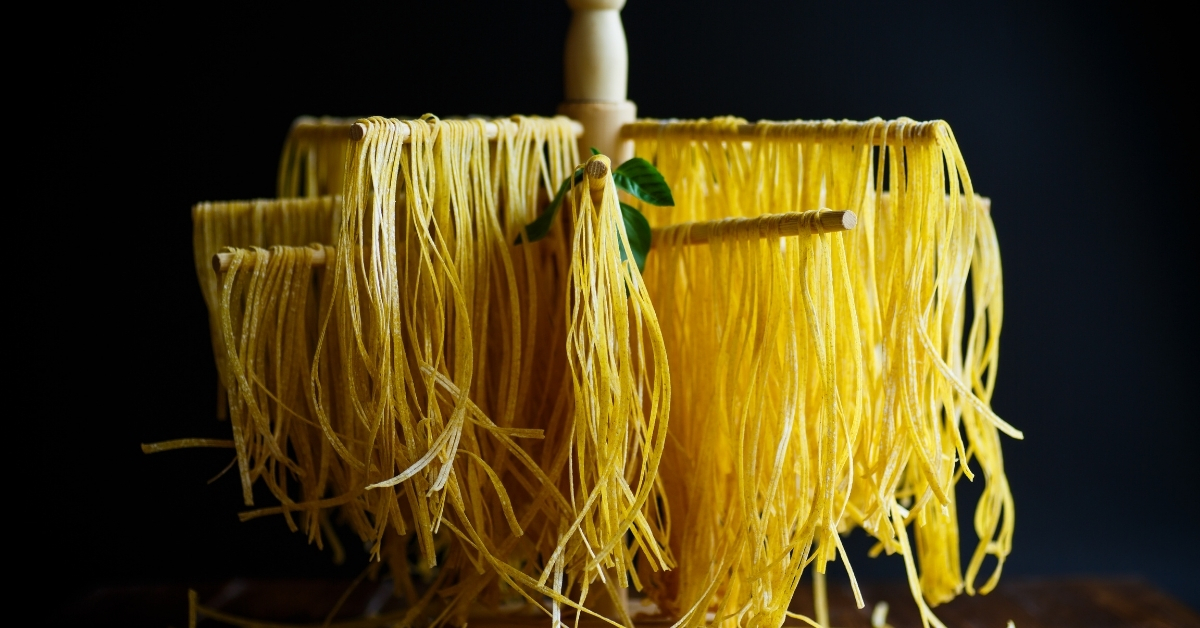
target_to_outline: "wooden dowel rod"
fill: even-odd
[[[233,252],[223,251],[213,255],[211,262],[214,270],[218,273],[226,272],[228,269],[235,255]],[[311,261],[312,267],[322,267],[326,264],[327,258],[327,250],[332,251],[332,247],[326,247],[318,248],[314,246]],[[255,266],[258,255],[250,255],[243,258],[242,268],[249,269]]]
[[[794,236],[824,232],[839,232],[853,229],[857,223],[857,217],[851,210],[822,210],[818,213],[814,211],[771,214],[750,218],[732,219],[686,223],[665,228],[652,229],[651,248],[656,247],[665,236],[665,230],[677,230],[689,226],[682,242],[689,245],[707,243],[719,225],[733,221],[737,223],[737,228],[746,230],[759,237],[767,237],[772,222],[777,222],[782,236]]]
[[[696,132],[695,139],[720,139],[737,137],[747,141],[762,138],[756,123],[738,124],[734,131],[723,129],[713,129]],[[647,139],[656,139],[660,137],[660,128],[668,125],[673,121],[665,120],[659,123],[637,122],[623,125],[620,130],[620,137],[626,140]],[[931,138],[932,124],[928,129],[908,130],[905,135],[908,140],[915,138]],[[855,135],[850,132],[836,138],[837,142],[844,144],[853,143]],[[897,133],[893,131],[886,136],[890,146],[900,146]],[[873,146],[881,146],[883,142],[882,132],[873,133],[871,141]],[[819,129],[813,125],[811,128],[801,130],[794,136],[798,139],[806,133],[817,133]],[[779,135],[767,134],[767,139],[787,139],[787,135],[780,133]],[[782,129],[787,127],[786,123],[772,125]]]
[[[839,232],[853,229],[857,223],[857,217],[852,211],[824,210],[814,217],[815,212],[792,212],[765,215],[753,218],[733,219],[685,223],[665,228],[652,229],[652,249],[659,244],[667,229],[679,229],[691,224],[683,243],[691,245],[707,243],[717,227],[728,220],[737,221],[739,229],[746,229],[760,237],[767,237],[771,222],[778,222],[781,236],[795,236],[825,232]],[[217,273],[227,272],[234,256],[233,252],[223,251],[212,256],[212,267]],[[602,187],[609,165],[594,157],[587,166],[593,181],[600,180]],[[324,267],[329,257],[326,251],[332,251],[332,247],[314,248],[311,263],[312,267]],[[247,256],[243,261],[242,269],[254,268],[258,256]],[[601,169],[593,164],[601,164],[604,170],[603,174],[595,175],[590,171]]]
[[[350,126],[350,139],[353,141],[359,141],[365,136],[367,128],[365,124],[357,122]],[[485,136],[490,140],[495,139],[498,134],[498,127],[492,122],[485,123]],[[575,120],[571,121],[573,134],[577,137],[583,136],[584,128],[582,124]],[[407,126],[402,125],[399,130],[402,140],[407,141],[409,137],[409,131]]]

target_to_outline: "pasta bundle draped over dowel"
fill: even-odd
[[[193,210],[194,248],[232,440],[191,439],[144,446],[147,452],[191,446],[233,446],[247,506],[261,484],[277,503],[241,513],[242,520],[273,514],[342,558],[335,520],[356,533],[377,566],[387,564],[403,609],[378,617],[379,625],[460,625],[483,608],[544,615],[560,626],[585,613],[631,626],[624,589],[640,589],[680,626],[782,626],[801,576],[842,561],[862,602],[841,537],[858,527],[877,540],[872,553],[900,554],[925,625],[942,626],[930,609],[960,594],[991,591],[1011,549],[1015,513],[1000,451],[1000,434],[1022,434],[991,411],[1003,311],[999,251],[986,200],[976,195],[952,132],[944,122],[884,121],[848,122],[638,121],[622,131],[665,178],[674,206],[640,207],[656,230],[644,276],[635,263],[621,201],[640,202],[618,190],[613,164],[599,154],[581,165],[571,121],[563,117],[452,120],[426,116],[417,120],[359,119],[360,139],[347,140],[348,120],[304,120],[293,126],[278,172],[280,200],[199,204]],[[984,484],[972,521],[978,544],[962,564],[955,486],[961,476]],[[856,229],[827,234],[824,207],[855,212]],[[561,208],[546,237],[531,243],[529,227],[549,205]],[[996,565],[978,586],[987,555]]]
[[[253,482],[265,482],[280,504],[243,513],[242,519],[281,513],[295,530],[297,517],[314,542],[333,541],[329,514],[335,514],[369,544],[371,555],[390,564],[398,594],[407,597],[411,615],[461,622],[474,604],[549,598],[554,616],[564,607],[615,607],[640,555],[657,570],[674,565],[656,518],[649,516],[665,441],[670,393],[665,350],[644,282],[622,251],[629,250],[611,174],[590,182],[565,199],[563,222],[538,244],[515,245],[555,184],[571,175],[578,160],[569,119],[495,119],[496,138],[489,144],[484,120],[441,120],[428,115],[420,120],[366,119],[363,139],[348,144],[342,198],[280,202],[304,207],[309,221],[337,220],[337,227],[312,239],[333,241],[323,271],[313,274],[308,247],[221,248],[294,242],[296,235],[274,228],[255,238],[221,232],[222,219],[206,206],[197,208],[197,260],[223,250],[232,256],[209,306],[221,334],[213,339],[234,412],[234,440],[248,505]],[[301,179],[327,170],[321,158],[338,150],[310,148]],[[296,181],[297,140],[291,140],[281,168],[281,181]],[[436,578],[426,587],[410,576],[414,571]]]
[[[1021,436],[990,409],[1002,312],[998,250],[986,203],[976,196],[952,133],[944,122],[885,121],[756,123],[729,118],[697,121],[642,121],[624,128],[640,155],[658,165],[678,201],[674,208],[645,208],[652,224],[666,225],[832,207],[856,212],[859,226],[851,232],[794,239],[748,238],[730,225],[703,246],[681,246],[682,229],[668,229],[656,245],[657,260],[648,267],[647,284],[662,321],[675,386],[671,438],[663,463],[663,482],[671,508],[671,544],[682,562],[680,570],[651,578],[655,600],[681,616],[695,606],[723,616],[769,617],[765,624],[778,626],[803,567],[812,560],[819,572],[842,551],[837,533],[860,526],[879,541],[874,551],[903,554],[925,621],[938,624],[926,604],[948,601],[964,589],[972,593],[985,554],[999,559],[982,592],[992,589],[1011,546],[1013,509],[999,448],[998,432]],[[985,487],[974,518],[979,541],[964,574],[960,562],[954,483],[961,474],[972,478],[971,460],[983,471]],[[970,277],[972,315],[964,338]]]

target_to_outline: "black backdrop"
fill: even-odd
[[[1183,92],[1195,69],[1182,59],[1184,17],[1109,6],[1080,11],[1047,5],[945,3],[902,9],[888,3],[696,2],[633,0],[623,14],[630,46],[630,96],[646,117],[697,117],[732,114],[752,119],[907,117],[950,121],[978,191],[991,197],[1004,260],[1006,313],[996,409],[1026,433],[1025,442],[1003,442],[1018,511],[1015,545],[1006,575],[1139,574],[1199,607],[1197,405],[1187,392],[1196,385],[1194,125],[1183,121]],[[108,121],[80,132],[91,148],[75,158],[96,175],[82,191],[52,182],[51,194],[83,192],[105,200],[72,214],[62,257],[50,263],[84,292],[100,295],[84,323],[57,318],[53,307],[30,309],[59,330],[29,366],[70,387],[44,395],[52,414],[22,421],[52,421],[59,442],[42,497],[42,561],[78,585],[126,582],[185,582],[234,576],[353,576],[361,567],[361,552],[339,569],[276,518],[238,523],[239,491],[234,473],[205,485],[232,457],[227,450],[140,454],[138,443],[190,436],[226,437],[228,426],[213,420],[215,381],[203,307],[191,264],[189,206],[197,201],[271,196],[280,146],[296,115],[552,114],[561,97],[561,48],[570,13],[560,0],[497,3],[388,3],[386,7],[335,5],[300,15],[296,9],[180,9],[176,14],[97,15],[98,34],[78,48],[82,70],[73,109]],[[860,577],[902,578],[900,559],[867,560],[860,532],[851,541]]]

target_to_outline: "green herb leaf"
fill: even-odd
[[[583,170],[576,170],[573,177],[569,177],[562,182],[552,201],[542,215],[526,226],[525,230],[530,242],[535,242],[544,238],[548,235],[558,211],[566,194],[574,184],[578,184],[583,179]],[[523,237],[519,234],[514,243],[518,245],[524,243]]]
[[[600,151],[594,147],[590,147],[590,152],[591,150],[592,155],[601,155]]]
[[[674,206],[674,201],[670,189],[660,172],[649,162],[644,159],[636,157],[622,164],[613,173],[614,181],[617,186],[637,198],[652,205],[661,206]]]
[[[651,228],[645,216],[637,209],[623,202],[620,205],[626,233],[632,252],[634,261],[640,272],[644,272],[646,258],[651,246]],[[621,258],[623,262],[626,258],[626,253],[622,243],[621,248]]]

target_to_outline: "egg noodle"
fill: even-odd
[[[217,414],[224,419],[228,405],[226,399],[228,376],[226,369],[224,341],[218,314],[221,276],[213,271],[211,260],[213,256],[228,247],[266,247],[276,245],[306,245],[310,243],[334,242],[342,200],[337,195],[306,199],[261,199],[249,201],[200,202],[192,208],[193,232],[193,252],[195,268],[209,316],[213,347],[219,372]]]
[[[286,140],[280,161],[277,182],[277,194],[278,198],[313,197],[341,194],[347,153],[350,144],[347,140],[350,127],[356,120],[330,117],[313,118],[305,116],[295,120]]]
[[[996,556],[996,566],[980,591],[992,590],[1011,547],[1014,511],[1001,457],[998,432],[1022,437],[988,407],[995,382],[1002,311],[999,253],[986,202],[976,196],[948,124],[907,120],[854,122],[758,122],[725,118],[694,121],[640,121],[623,129],[641,156],[656,164],[672,188],[676,207],[643,207],[652,225],[678,225],[656,244],[656,260],[647,266],[647,283],[663,324],[675,390],[671,433],[661,475],[671,512],[671,544],[682,567],[648,580],[655,600],[678,614],[698,603],[724,617],[769,617],[766,625],[779,625],[801,572],[810,561],[820,573],[839,555],[854,578],[838,537],[859,526],[879,541],[872,552],[902,553],[925,622],[940,625],[927,606],[948,601],[964,590],[973,594],[984,556]],[[858,215],[858,228],[844,233],[789,239],[748,237],[731,221],[704,246],[680,246],[688,222],[824,208],[850,209]],[[953,485],[961,474],[973,479],[971,460],[983,471],[984,489],[973,520],[979,542],[963,574]],[[969,305],[972,319],[963,335]]]
[[[280,164],[279,191],[282,200],[199,204],[193,210],[196,265],[209,315],[232,440],[187,439],[143,446],[147,452],[194,446],[233,446],[246,504],[255,507],[253,486],[262,485],[275,502],[240,513],[243,520],[273,515],[342,559],[334,521],[351,530],[369,549],[373,574],[386,565],[402,608],[351,625],[461,625],[487,609],[564,625],[589,621],[630,626],[624,591],[641,590],[678,626],[780,626],[791,617],[826,626],[788,608],[802,575],[841,561],[862,604],[841,536],[859,527],[878,541],[871,553],[901,554],[925,626],[942,626],[930,607],[994,587],[1011,547],[1014,513],[998,438],[1022,435],[991,410],[1003,308],[999,254],[986,200],[976,196],[949,126],[908,120],[852,122],[639,121],[624,128],[640,156],[657,165],[672,190],[675,207],[640,206],[657,232],[644,277],[634,264],[611,169],[582,165],[568,118],[440,119],[430,115],[414,120],[367,118],[362,140],[347,141],[348,120],[307,120],[295,124]],[[743,219],[826,207],[856,212],[857,229],[824,234],[815,211],[806,215],[811,236],[783,237],[779,220],[749,224]],[[984,487],[972,523],[979,543],[962,567],[955,482],[979,474]],[[561,181],[577,177],[546,239],[517,245]],[[201,606],[193,595],[192,614],[245,626],[265,625]],[[713,221],[706,245],[687,242],[697,221]],[[228,268],[214,274],[211,255],[225,251]],[[977,588],[986,555],[996,564]]]

